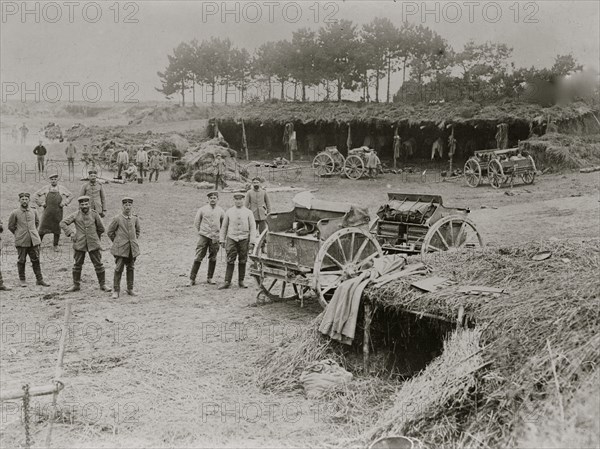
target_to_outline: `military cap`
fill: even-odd
[[[207,193],[207,197],[213,196],[213,195],[218,197],[219,195],[218,196],[218,191],[210,191]]]
[[[233,193],[233,197],[236,198],[242,197],[243,199],[245,196],[245,192],[243,191],[237,191]]]
[[[97,174],[97,170],[95,169],[90,169],[88,172],[88,174]]]
[[[49,175],[48,179],[49,177],[49,179],[58,178],[59,175],[56,173],[51,173],[53,174]]]
[[[129,197],[126,197],[122,198],[122,203],[124,203],[128,202],[133,203],[133,198]]]
[[[29,199],[30,197],[30,193],[26,192],[22,192],[18,194],[19,199],[24,196],[28,197]]]
[[[256,176],[252,178],[252,181],[258,180],[258,181],[262,182],[262,179],[260,177]]]
[[[81,196],[78,198],[78,202],[80,203],[86,201],[90,202],[90,198],[91,197],[83,195],[85,196]]]

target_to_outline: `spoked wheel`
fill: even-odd
[[[480,184],[481,180],[481,166],[477,160],[478,159],[471,158],[465,163],[464,170],[464,175],[466,183],[471,187],[476,187]]]
[[[535,163],[532,157],[529,154],[528,159],[530,160],[531,166],[531,170],[522,173],[521,176],[522,181],[526,184],[533,184],[533,183],[535,179],[537,169],[536,168]]]
[[[341,173],[343,169],[346,160],[342,154],[338,152],[334,153],[333,153],[332,157],[334,160],[335,167],[334,168],[334,172],[337,173]]]
[[[369,261],[374,258],[383,254],[380,246],[376,239],[367,231],[357,228],[345,228],[335,232],[323,243],[316,258],[313,273],[314,290],[321,305],[324,309],[331,299],[336,288],[344,281],[360,275]]]
[[[467,218],[450,216],[442,219],[433,224],[425,236],[421,249],[422,256],[428,253],[435,252],[458,250],[469,248],[474,248],[483,246],[483,240],[472,221]]]
[[[350,179],[356,180],[360,178],[364,174],[365,170],[364,164],[362,160],[359,156],[351,155],[346,158],[344,165],[344,174]]]
[[[506,180],[501,163],[497,159],[493,159],[489,162],[488,169],[488,178],[489,182],[493,187],[497,189],[501,187],[501,186]]]
[[[300,289],[301,288],[303,293],[308,292],[308,287],[298,287],[290,282],[277,278],[258,275],[253,275],[259,286],[260,290],[260,294],[262,294],[272,301],[281,301],[297,299],[299,297]],[[267,229],[261,233],[261,234],[253,252],[253,255],[260,258],[266,251],[266,245]],[[253,267],[260,271],[260,262],[252,262],[256,265]]]
[[[315,173],[318,177],[329,175],[333,173],[335,168],[335,162],[333,158],[327,153],[321,152],[313,159],[312,166]]]

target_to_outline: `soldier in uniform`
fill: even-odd
[[[133,199],[129,197],[122,198],[122,213],[114,217],[106,232],[113,244],[111,248],[111,252],[115,258],[115,266],[112,299],[119,299],[120,286],[123,270],[126,266],[127,294],[131,296],[137,296],[134,290],[134,267],[136,259],[140,255],[139,246],[137,240],[140,234],[140,228],[138,216],[132,213],[133,203]]]
[[[255,176],[252,180],[252,189],[247,192],[245,198],[245,207],[251,210],[253,213],[259,234],[263,232],[267,227],[266,222],[266,218],[269,213],[271,208],[269,198],[266,190],[261,187],[261,179]]]
[[[79,210],[65,218],[60,223],[62,230],[68,237],[72,237],[74,253],[74,264],[72,273],[73,279],[73,286],[66,291],[69,292],[80,291],[81,273],[86,253],[88,254],[94,266],[100,289],[109,293],[111,289],[105,286],[105,269],[102,261],[101,246],[100,241],[105,229],[99,214],[90,207],[90,196],[81,196],[78,198],[79,206]],[[71,223],[75,225],[75,233],[70,227]]]
[[[102,186],[97,179],[97,172],[94,168],[88,171],[89,181],[82,187],[80,196],[88,196],[90,199],[90,205],[91,209],[99,213],[100,217],[104,218],[107,209],[106,206],[106,200],[104,190]]]

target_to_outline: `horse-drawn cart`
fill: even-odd
[[[377,214],[378,218],[371,227],[371,231],[381,245],[384,253],[426,254],[433,252],[456,250],[483,246],[483,241],[473,222],[467,216],[470,209],[456,208],[449,208],[444,206],[440,195],[388,193],[388,202],[381,206]]]
[[[303,299],[314,294],[323,308],[327,305],[335,290],[344,280],[352,278],[360,274],[371,259],[382,254],[380,245],[368,230],[369,215],[365,210],[351,205],[310,199],[310,202],[296,203],[294,209],[288,212],[271,214],[267,217],[268,229],[262,233],[251,257],[250,273],[257,281],[262,294],[272,300]]]
[[[342,173],[345,162],[344,156],[339,152],[335,146],[331,147],[326,147],[325,150],[317,154],[313,160],[312,165],[315,175],[321,177],[334,175]]]
[[[477,187],[482,181],[486,176],[491,186],[497,189],[507,182],[512,186],[515,177],[520,177],[525,184],[533,184],[537,170],[535,163],[531,156],[519,148],[513,148],[498,150],[498,149],[475,151],[474,155],[465,162],[464,172],[465,180],[468,185],[472,187]]]

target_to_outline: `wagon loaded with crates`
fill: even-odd
[[[393,193],[388,193],[388,202],[380,207],[376,220],[371,227],[371,231],[381,246],[385,254],[397,253],[416,254],[424,255],[428,253],[472,248],[483,246],[483,240],[475,225],[468,217],[469,209],[465,208],[450,208],[443,205],[442,197],[438,195]]]
[[[492,187],[498,189],[504,184],[508,183],[512,186],[516,177],[520,177],[525,184],[533,184],[537,171],[535,163],[531,155],[519,148],[512,148],[508,149],[496,149],[476,151],[472,157],[467,160],[464,169],[464,175],[466,183],[472,187],[476,187],[486,178]]]
[[[263,295],[273,301],[298,299],[302,301],[308,296],[315,296],[323,307],[327,305],[337,287],[344,281],[360,274],[369,267],[369,261],[382,254],[381,246],[368,230],[369,216],[368,211],[353,205],[316,200],[307,191],[295,197],[293,210],[281,213],[270,213],[267,218],[268,229],[261,234],[253,252],[250,256],[251,261],[250,274],[257,280],[260,290],[259,295]]]

